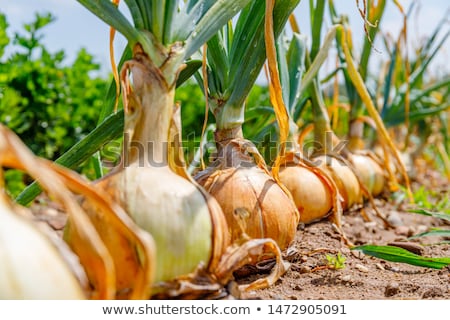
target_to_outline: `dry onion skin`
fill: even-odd
[[[246,225],[245,232],[250,238],[273,238],[282,250],[288,247],[294,238],[299,220],[299,214],[292,200],[266,170],[264,161],[254,145],[250,141],[243,139],[241,128],[230,129],[216,132],[216,141],[218,149],[217,158],[204,170],[196,174],[195,179],[218,201],[225,215],[232,241],[236,240],[241,228],[235,216],[240,215],[245,216]]]
[[[95,207],[97,213],[93,217],[101,220],[105,230],[110,234],[123,236],[129,243],[134,245],[132,253],[127,258],[131,261],[139,260],[138,272],[134,274],[133,286],[128,288],[128,297],[138,299],[148,298],[149,292],[149,285],[152,281],[154,267],[151,262],[153,261],[154,249],[153,241],[150,235],[144,233],[134,225],[124,211],[105,194],[100,192],[76,173],[53,163],[47,160],[35,157],[16,136],[5,128],[0,127],[1,136],[6,143],[6,147],[0,159],[4,166],[15,168],[28,172],[31,176],[35,177],[52,198],[61,203],[67,211],[70,234],[72,238],[68,241],[71,249],[58,237],[53,233],[47,232],[46,234],[57,247],[60,254],[68,262],[69,266],[76,275],[85,290],[83,297],[94,299],[112,299],[118,297],[116,284],[121,266],[120,260],[108,250],[108,246],[104,243],[95,229],[89,217],[76,201],[73,193],[84,195],[86,202]],[[57,282],[57,286],[64,290],[65,286]],[[65,293],[60,295],[62,299],[66,297]],[[87,283],[88,277],[91,284]],[[71,282],[69,277],[67,283]],[[131,266],[128,261],[127,266]],[[47,262],[45,267],[49,267]],[[34,282],[29,282],[34,286]]]
[[[342,213],[340,202],[339,192],[333,180],[323,170],[318,167],[314,167],[310,161],[302,161],[302,157],[297,153],[291,151],[286,154],[285,161],[281,166],[279,176],[282,183],[290,192],[300,214],[300,222],[307,224],[320,220],[331,215],[333,216],[333,220],[339,225],[340,217]]]
[[[292,194],[295,203],[300,213],[300,222],[307,224],[321,219],[327,216],[332,207],[332,199],[330,190],[320,177],[306,167],[294,166],[288,166],[280,168],[280,180]]]
[[[59,168],[55,167],[58,172],[63,175],[65,183],[69,185],[79,193],[83,195],[83,208],[86,212],[113,260],[115,272],[115,288],[114,299],[147,299],[150,295],[150,285],[153,281],[155,269],[155,244],[151,235],[138,227],[121,207],[113,201],[107,193],[89,184],[85,184],[78,180],[76,176]],[[68,224],[64,231],[64,239],[80,257],[81,262],[85,265],[90,265],[90,256],[85,251],[77,229]],[[100,286],[95,276],[95,266],[86,270],[92,286],[96,288]]]

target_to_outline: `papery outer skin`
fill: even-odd
[[[245,232],[250,238],[269,238],[274,239],[282,250],[288,247],[294,238],[298,222],[298,213],[293,202],[272,177],[254,163],[252,158],[239,152],[238,148],[232,147],[227,150],[227,155],[222,157],[223,165],[213,164],[203,171],[198,173],[195,178],[217,201],[220,205],[226,218],[232,242],[238,240],[242,232],[242,227],[238,221],[244,222]],[[241,161],[245,162],[245,166],[240,166]],[[227,167],[226,163],[235,165]]]
[[[101,215],[89,214],[95,211],[100,212],[97,208],[92,206],[92,204],[85,202],[82,207],[89,216],[91,221],[109,252],[113,258],[114,266],[116,271],[116,298],[121,299],[128,298],[128,291],[133,288],[133,283],[139,267],[136,257],[136,249],[125,236],[119,233],[106,222]],[[78,254],[80,258],[86,265],[86,272],[94,288],[98,288],[100,284],[95,282],[95,265],[89,263],[91,254],[88,252],[80,251]],[[72,248],[77,246],[81,243],[79,233],[74,229],[70,223],[67,223],[64,230],[64,239]],[[123,296],[120,292],[124,292]]]

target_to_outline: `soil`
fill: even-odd
[[[285,254],[287,260],[291,262],[291,267],[283,277],[274,285],[266,289],[244,293],[240,298],[247,299],[269,299],[284,300],[288,299],[315,300],[343,300],[418,299],[450,299],[450,266],[439,270],[386,261],[365,255],[359,251],[352,251],[342,240],[340,235],[329,221],[321,221],[310,225],[300,227],[296,235],[295,241]],[[355,245],[371,244],[376,245],[402,245],[407,244],[409,249],[427,257],[450,257],[450,242],[446,239],[435,237],[424,237],[408,240],[409,237],[436,227],[449,229],[449,223],[439,219],[409,212],[410,206],[403,201],[396,203],[392,198],[392,193],[375,199],[376,208],[396,226],[386,227],[382,219],[378,218],[370,204],[346,213],[343,218],[343,228],[348,239]],[[412,188],[416,190],[422,185],[445,197],[449,197],[449,181],[436,172],[427,170],[415,179]],[[339,253],[346,258],[342,269],[328,269],[326,256],[335,256]],[[238,280],[244,283],[255,276],[248,276]]]
[[[328,221],[320,221],[312,224],[299,226],[294,242],[284,253],[285,260],[290,261],[290,268],[275,284],[266,289],[240,293],[230,289],[226,295],[219,298],[282,300],[293,299],[309,300],[343,300],[418,299],[450,299],[450,266],[439,270],[386,261],[365,255],[359,251],[350,250],[335,227]],[[375,199],[375,204],[378,209],[393,225],[389,228],[375,213],[372,205],[368,204],[353,209],[343,215],[343,229],[348,239],[355,245],[371,244],[378,245],[393,244],[403,246],[407,243],[407,248],[424,256],[435,257],[450,257],[450,240],[437,237],[424,237],[413,239],[407,239],[411,236],[437,227],[450,229],[449,222],[435,218],[408,212],[411,207],[405,200],[394,199],[392,193],[387,193]],[[450,195],[449,181],[437,172],[425,168],[416,175],[413,185],[413,191],[423,186],[442,198]],[[60,236],[66,220],[57,207],[52,207],[44,200],[45,205],[41,205],[37,202],[33,207],[38,220],[47,222]],[[237,283],[241,284],[249,282],[264,275],[267,271],[267,265],[254,267],[247,266],[235,273]],[[326,257],[341,255],[346,259],[341,269],[330,268]]]

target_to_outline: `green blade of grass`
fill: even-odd
[[[362,252],[367,255],[379,258],[387,261],[404,263],[417,266],[432,268],[437,269],[441,269],[449,265],[450,265],[450,258],[436,258],[419,256],[399,247],[389,246],[364,245],[362,246],[355,247],[351,250],[357,250]]]
[[[433,229],[433,230],[421,233],[408,238],[409,239],[414,239],[422,237],[431,236],[450,237],[450,230],[442,229]]]
[[[438,218],[445,220],[450,221],[450,214],[443,213],[439,212],[434,212],[423,209],[416,209],[412,210],[409,210],[409,213],[410,212],[423,215],[430,216]]]
[[[410,111],[408,117],[411,123],[413,122],[428,118],[431,116],[436,115],[446,110],[450,109],[450,105],[440,105],[442,106],[424,108],[422,109]],[[385,118],[385,126],[389,127],[401,124],[405,122],[404,111],[402,107],[402,110],[398,110],[395,114],[391,111]]]

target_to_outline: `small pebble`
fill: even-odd
[[[358,270],[362,272],[367,273],[369,272],[369,269],[366,267],[360,264],[356,264],[355,266]]]
[[[418,227],[417,225],[416,231],[419,235],[419,233],[423,233],[427,231],[428,231],[429,228],[427,226],[423,225],[419,225]]]
[[[352,250],[351,253],[353,256],[359,259],[363,259],[364,255],[364,253],[358,250]]]
[[[400,268],[395,266],[391,266],[389,270],[393,272],[400,272]]]
[[[401,225],[403,226],[398,226],[395,228],[395,232],[397,235],[408,236],[410,232],[410,228],[406,226],[405,226]]]
[[[372,222],[366,222],[364,223],[364,227],[368,230],[369,230],[376,227],[377,225],[378,224],[374,221],[370,221]]]
[[[399,284],[396,282],[392,282],[388,284],[385,289],[385,295],[386,297],[390,297],[395,295],[399,293],[400,291]]]
[[[312,272],[311,271],[311,267],[307,266],[301,266],[299,269],[299,273],[303,274],[308,273]]]
[[[364,228],[365,226],[365,231],[368,233],[375,233],[377,232],[376,223],[377,222],[366,222]]]
[[[342,254],[348,254],[352,252],[348,247],[342,247],[340,250]]]
[[[387,220],[392,226],[396,227],[404,225],[402,219],[397,211],[392,211],[388,214],[387,219]]]
[[[344,282],[350,282],[351,280],[351,276],[349,275],[345,275],[341,277],[341,280]]]

